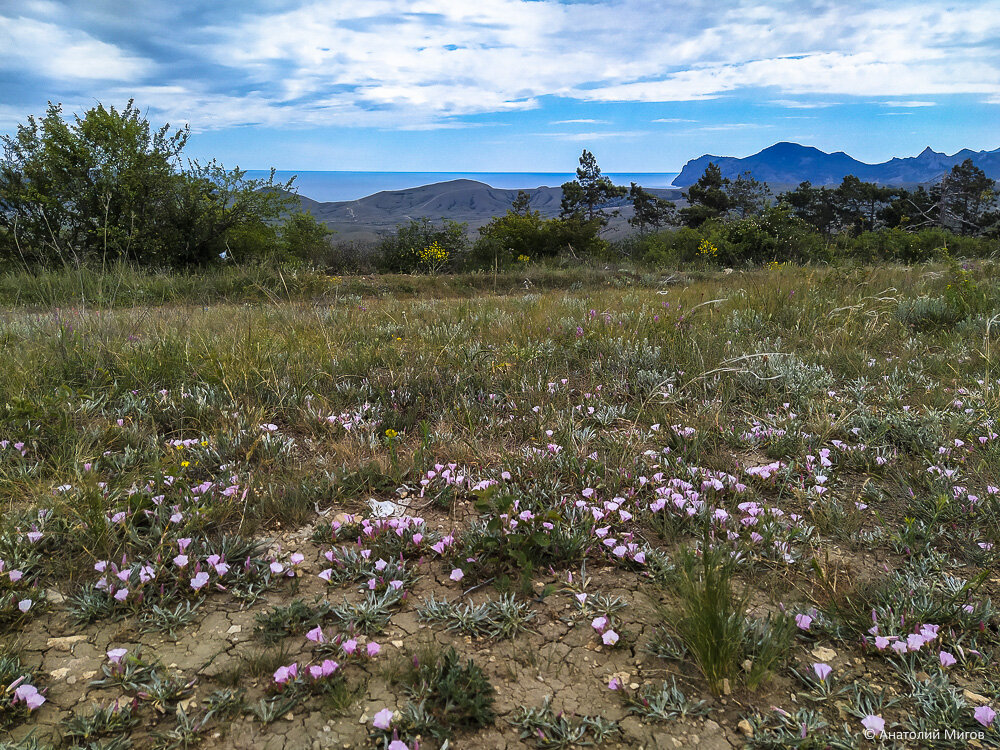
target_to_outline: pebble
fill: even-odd
[[[737,726],[738,731],[745,736],[749,738],[753,737],[754,732],[752,726],[747,719],[741,719]]]

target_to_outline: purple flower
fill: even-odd
[[[18,601],[18,606],[19,610],[23,613],[27,613],[31,607],[33,602],[30,598]]]
[[[207,572],[201,571],[196,574],[191,580],[191,587],[196,591],[197,591],[204,587],[209,582],[209,576]]]
[[[384,708],[376,713],[373,720],[373,725],[377,728],[383,730],[388,730],[391,725],[393,717],[393,712],[387,708]]]
[[[620,681],[617,677],[613,677],[609,680],[608,687],[609,689],[615,691],[621,689],[622,686]]]
[[[603,633],[602,639],[604,644],[610,646],[614,645],[619,639],[618,634],[613,630],[608,630]]]
[[[607,618],[603,616],[600,616],[593,619],[592,624],[592,628],[598,632],[598,633],[602,633],[606,628],[608,623]]]
[[[945,667],[950,666],[955,664],[957,660],[951,653],[942,650],[939,655],[941,667]]]
[[[457,582],[462,580],[464,577],[464,573],[461,568],[454,568],[450,575],[450,579]]]
[[[822,663],[816,663],[812,665],[817,676],[821,681],[825,681],[832,671],[832,668],[828,664]]]
[[[275,683],[280,684],[284,684],[296,678],[298,674],[298,666],[296,662],[289,665],[279,667],[275,672],[273,676]]]
[[[342,644],[342,649],[346,654],[351,655],[356,651],[357,647],[357,643],[355,639],[349,639]]]
[[[795,621],[798,628],[804,631],[809,631],[813,618],[809,615],[800,613],[795,616]]]
[[[306,638],[311,641],[318,643],[324,643],[326,639],[321,626],[318,626],[306,633]]]
[[[880,735],[884,732],[885,722],[879,715],[868,715],[863,719],[861,721],[862,725],[870,732],[876,736]]]
[[[44,703],[46,699],[41,695],[35,687],[29,684],[22,684],[15,689],[14,694],[14,702],[24,701],[29,711],[36,709]]]
[[[116,648],[106,652],[107,657],[112,664],[120,664],[127,653],[127,650],[123,648]]]
[[[369,657],[374,657],[380,652],[381,648],[379,644],[375,642],[369,642],[366,647],[367,653]]]
[[[996,712],[988,705],[986,706],[980,706],[975,709],[974,714],[975,720],[988,729],[992,724],[996,716]]]
[[[403,742],[401,740],[395,739],[388,746],[387,750],[410,750],[408,746]]]

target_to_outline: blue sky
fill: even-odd
[[[616,0],[247,0],[236,3],[134,0],[0,0],[0,132],[10,132],[30,114],[41,114],[48,100],[62,102],[68,112],[135,99],[154,122],[190,123],[194,132],[188,155],[248,168],[396,171],[570,171],[583,147],[593,151],[606,172],[675,172],[688,160],[704,153],[745,156],[780,140],[791,140],[871,161],[916,154],[926,146],[945,152],[1000,148],[1000,5],[994,0],[946,2],[875,0],[863,3],[802,0],[787,2]]]

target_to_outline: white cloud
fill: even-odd
[[[594,140],[635,138],[649,135],[649,131],[633,130],[627,131],[600,131],[580,133],[562,132],[550,132],[532,133],[533,136],[551,138],[567,141],[578,141],[589,142]]]
[[[697,121],[692,119],[678,118],[658,118],[650,121],[656,123],[693,123]]]
[[[110,80],[134,80],[148,73],[153,67],[150,61],[127,53],[116,46],[99,40],[80,30],[63,28],[55,23],[22,17],[15,18],[0,16],[0,69],[34,74],[58,80],[75,79]]]
[[[937,103],[932,101],[910,100],[906,101],[889,101],[883,102],[883,106],[901,108],[916,108],[933,107],[937,105]]]
[[[120,39],[122,23],[98,25],[94,6],[88,6],[90,26],[52,0],[31,0],[18,7],[24,18],[0,18],[0,68],[50,78],[53,88],[81,101],[135,94],[155,112],[210,128],[259,123],[274,126],[357,125],[406,129],[455,128],[464,116],[532,109],[546,96],[603,102],[699,101],[765,90],[760,102],[792,109],[823,108],[851,95],[884,99],[888,107],[913,108],[934,103],[919,97],[960,93],[981,95],[985,101],[1000,103],[1000,17],[993,0],[967,0],[961,7],[945,9],[941,2],[918,0],[903,10],[886,0],[844,13],[842,3],[824,0],[793,4],[774,0],[750,6],[739,0],[665,8],[659,0],[613,0],[591,3],[562,3],[555,0],[366,0],[362,3],[296,0],[258,10],[251,2],[204,25],[181,22],[186,7],[202,8],[190,0],[177,0],[178,5],[135,12],[143,30],[163,18],[178,18],[153,45]],[[599,125],[606,120],[556,120],[557,125]],[[658,118],[657,123],[685,122],[684,118]],[[107,82],[82,87],[73,81]]]

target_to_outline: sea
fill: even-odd
[[[283,182],[295,176],[294,184],[299,194],[320,202],[352,201],[383,191],[402,190],[450,180],[463,179],[475,180],[500,189],[525,189],[545,186],[554,187],[576,178],[575,173],[495,172],[372,172],[350,171],[299,171],[277,170],[275,180]],[[627,186],[633,181],[645,188],[667,188],[672,186],[672,181],[679,173],[668,172],[664,173],[605,173],[615,184]],[[247,176],[254,179],[265,178],[270,174],[268,170],[247,170]]]

